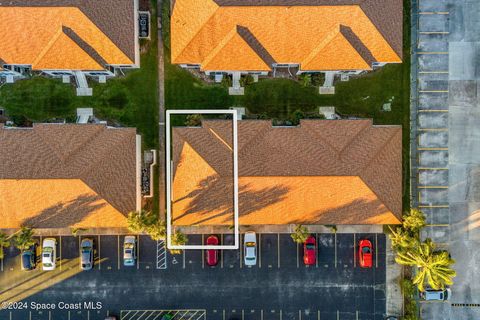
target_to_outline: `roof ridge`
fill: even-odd
[[[355,135],[349,141],[339,152],[340,156],[342,155],[344,150],[345,150],[351,145],[353,141],[359,139],[359,136],[363,134],[365,131],[373,126],[373,121],[370,119],[363,119],[366,120],[365,123],[364,127]]]
[[[303,66],[303,64],[307,64],[312,61],[315,56],[328,44],[334,39],[336,35],[340,33],[340,26],[334,26],[334,27],[320,42],[306,57],[301,63]]]
[[[219,10],[220,6],[213,0],[208,0],[216,6],[216,9],[212,11],[212,12],[202,25],[185,45],[183,48],[175,57],[173,55],[171,58],[172,61],[176,60],[178,57],[183,55],[183,54],[187,49],[190,44],[198,35],[207,23],[216,13]],[[176,7],[174,3],[170,18],[172,18]]]
[[[233,38],[236,33],[238,34],[237,25],[228,32],[226,36],[219,42],[217,46],[212,49],[202,62],[202,66],[208,64],[219,52],[222,48],[224,48],[227,43]]]
[[[360,178],[360,179],[369,189],[380,201],[385,207],[399,222],[401,221],[399,217],[397,215],[383,199],[377,193],[367,182],[364,178],[360,176],[356,176]],[[401,212],[400,213],[401,215]]]
[[[48,42],[46,45],[32,63],[32,67],[38,64],[43,58],[46,54],[59,39],[62,33],[64,33],[63,30],[63,28],[61,26]]]

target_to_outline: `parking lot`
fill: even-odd
[[[92,271],[81,271],[79,267],[79,245],[82,237],[56,237],[58,254],[57,270],[50,272],[41,272],[41,266],[30,272],[21,271],[18,249],[10,248],[0,266],[0,301],[13,300],[28,302],[23,310],[12,309],[0,311],[0,319],[101,319],[108,314],[122,315],[122,319],[153,319],[164,310],[204,310],[204,312],[189,312],[192,319],[216,319],[383,319],[385,311],[385,236],[381,234],[314,234],[318,243],[316,265],[305,266],[303,262],[303,248],[295,244],[288,234],[257,234],[257,265],[250,267],[243,264],[243,249],[220,251],[218,264],[214,267],[207,266],[203,250],[187,250],[173,257],[166,249],[163,241],[155,242],[145,235],[137,236],[138,259],[135,267],[124,267],[122,256],[124,235],[92,236],[95,243],[95,265]],[[358,267],[357,246],[359,239],[370,239],[374,247],[373,269],[366,269]],[[76,303],[101,302],[99,310],[82,305],[80,310],[57,308],[50,310],[33,310],[29,303],[48,303],[52,302]],[[202,244],[208,235],[189,235],[189,244]],[[219,235],[222,244],[233,243],[233,235]],[[191,317],[184,315],[177,318],[185,319]]]

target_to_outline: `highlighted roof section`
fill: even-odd
[[[9,64],[21,64],[32,65],[33,70],[103,70],[106,65],[131,65],[135,63],[122,50],[79,9],[74,7],[6,7],[0,6],[0,13],[0,59]]]
[[[260,0],[241,1],[231,0],[176,0],[171,20],[172,48],[172,62],[179,64],[199,64],[203,70],[265,70],[265,64],[271,67],[272,63],[299,63],[301,70],[353,70],[369,68],[372,62],[399,63],[402,57],[402,1],[390,0],[381,1],[373,0],[344,0],[340,1],[316,0],[291,1],[285,0],[264,1]],[[232,30],[246,30],[249,37],[235,37],[234,43],[238,44],[237,50],[231,49],[222,51],[218,49],[225,46],[225,39],[230,39]],[[252,59],[245,59],[236,51],[246,49],[250,58],[254,51],[259,56]],[[212,56],[220,62],[211,65]],[[332,30],[339,30],[332,39]],[[247,46],[239,40],[246,39]]]
[[[402,200],[401,126],[373,126],[371,120],[302,120],[299,127],[272,127],[271,121],[243,120],[238,123],[238,193],[239,221],[241,225],[272,224],[397,224],[401,222]],[[230,143],[228,138],[217,139],[230,123],[224,120],[204,120],[201,127],[173,127],[173,162],[174,174],[173,181],[172,216],[176,225],[230,225],[234,204],[230,195],[233,184],[230,161],[225,160],[231,152],[225,145]],[[194,173],[195,182],[191,179],[192,169],[198,166],[199,170]],[[211,135],[212,129],[218,135]]]

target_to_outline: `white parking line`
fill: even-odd
[[[378,250],[378,235],[379,234],[375,233],[375,251],[374,249],[375,255],[375,260],[376,268],[378,268],[378,252],[377,254]]]
[[[220,250],[220,256],[221,268],[223,268],[223,250]],[[221,243],[223,246],[223,232],[221,235]]]
[[[318,310],[317,313],[317,320],[320,320],[320,310]]]
[[[280,313],[280,320],[284,319],[283,318],[283,313],[281,308]]]
[[[3,272],[4,270],[4,261],[3,260],[5,259],[0,259],[0,271]]]
[[[280,235],[281,234],[277,233],[277,266],[279,269],[281,264],[280,261]]]
[[[318,254],[319,248],[318,233],[315,234],[316,246],[315,256],[316,264],[317,269],[319,264],[318,260],[319,260]]]
[[[297,268],[299,268],[299,244],[296,243],[296,256],[297,264]]]
[[[117,269],[120,269],[120,235],[117,235]]]
[[[183,261],[183,269],[187,268],[186,267],[186,263],[185,250],[182,250],[182,254],[183,258],[182,257]]]
[[[140,245],[140,236],[138,235],[136,235],[137,239],[137,252],[136,256],[137,260],[137,270],[139,269],[140,257],[140,249],[139,251]]]
[[[202,269],[204,269],[205,265],[205,253],[204,249],[201,250],[202,254]],[[202,246],[204,246],[204,235],[202,232]]]
[[[62,236],[59,236],[59,250],[60,248],[59,257],[59,265],[61,271],[62,269]]]
[[[240,237],[239,249],[240,251],[239,255],[240,259],[240,268],[242,268],[242,253],[243,249],[242,244],[243,242],[241,241],[242,239],[241,235]]]
[[[337,268],[337,235],[336,231],[334,235],[335,241],[335,268]]]
[[[259,240],[258,245],[259,249],[258,247],[259,251],[259,268],[261,268],[262,264],[261,246],[261,233],[259,233]]]
[[[101,242],[100,235],[97,235],[98,239],[98,267],[100,271],[101,269],[101,262],[100,264],[101,258]]]
[[[299,320],[303,319],[302,318],[302,314],[300,309],[298,313],[299,317]]]
[[[356,247],[355,249],[356,243],[356,235],[354,232],[353,237],[353,249],[354,265],[354,269],[356,266],[356,249],[355,251]]]

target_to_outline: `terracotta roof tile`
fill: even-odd
[[[70,7],[8,6],[1,4],[0,9],[0,37],[4,40],[0,44],[0,58],[8,64],[25,64],[32,65],[33,70],[52,69],[85,70],[101,70],[105,68],[104,64],[123,65],[132,65],[136,54],[126,54],[86,14],[76,7]],[[137,39],[131,39],[133,47]]]
[[[178,63],[200,64],[203,70],[265,70],[265,62],[269,67],[273,63],[300,63],[301,70],[327,70],[331,69],[343,70],[369,69],[372,61],[385,62],[401,62],[402,24],[402,8],[401,1],[389,0],[380,3],[376,0],[360,1],[343,1],[311,0],[290,2],[281,0],[275,1],[261,0],[253,1],[204,0],[193,2],[189,0],[176,0],[171,20],[172,40],[172,62]],[[223,48],[222,43],[232,36],[232,31],[239,28],[248,31],[250,42],[248,46],[237,37],[228,50],[219,51],[219,47]],[[239,54],[243,49],[250,53],[248,59]],[[254,58],[249,47],[261,54]],[[219,62],[214,64],[209,64],[213,55]]]
[[[36,124],[32,129],[10,129],[0,126],[0,188],[5,188],[0,199],[0,222],[4,216],[17,224],[7,226],[13,228],[35,220],[36,227],[65,227],[61,221],[56,225],[53,218],[48,224],[41,224],[42,212],[48,212],[47,217],[55,214],[54,208],[60,208],[65,220],[74,221],[72,225],[87,226],[88,221],[93,222],[87,227],[105,227],[126,226],[126,214],[135,209],[136,199],[136,131],[130,128],[114,129],[101,125],[80,125]],[[67,217],[69,212],[82,212],[82,219]],[[29,210],[18,210],[23,206],[28,206]],[[26,202],[17,203],[27,198]]]
[[[243,121],[238,122],[239,162],[239,203],[241,224],[289,224],[293,223],[316,224],[382,224],[399,223],[401,215],[402,176],[401,149],[401,128],[397,126],[372,126],[371,120],[304,120],[299,127],[272,127],[269,121]],[[224,147],[224,141],[230,142],[227,137],[231,135],[231,121],[211,120],[204,122],[202,127],[193,128],[177,127],[173,128],[174,149],[173,216],[176,225],[203,224],[231,224],[233,217],[232,151]],[[209,134],[212,130],[225,140]]]

